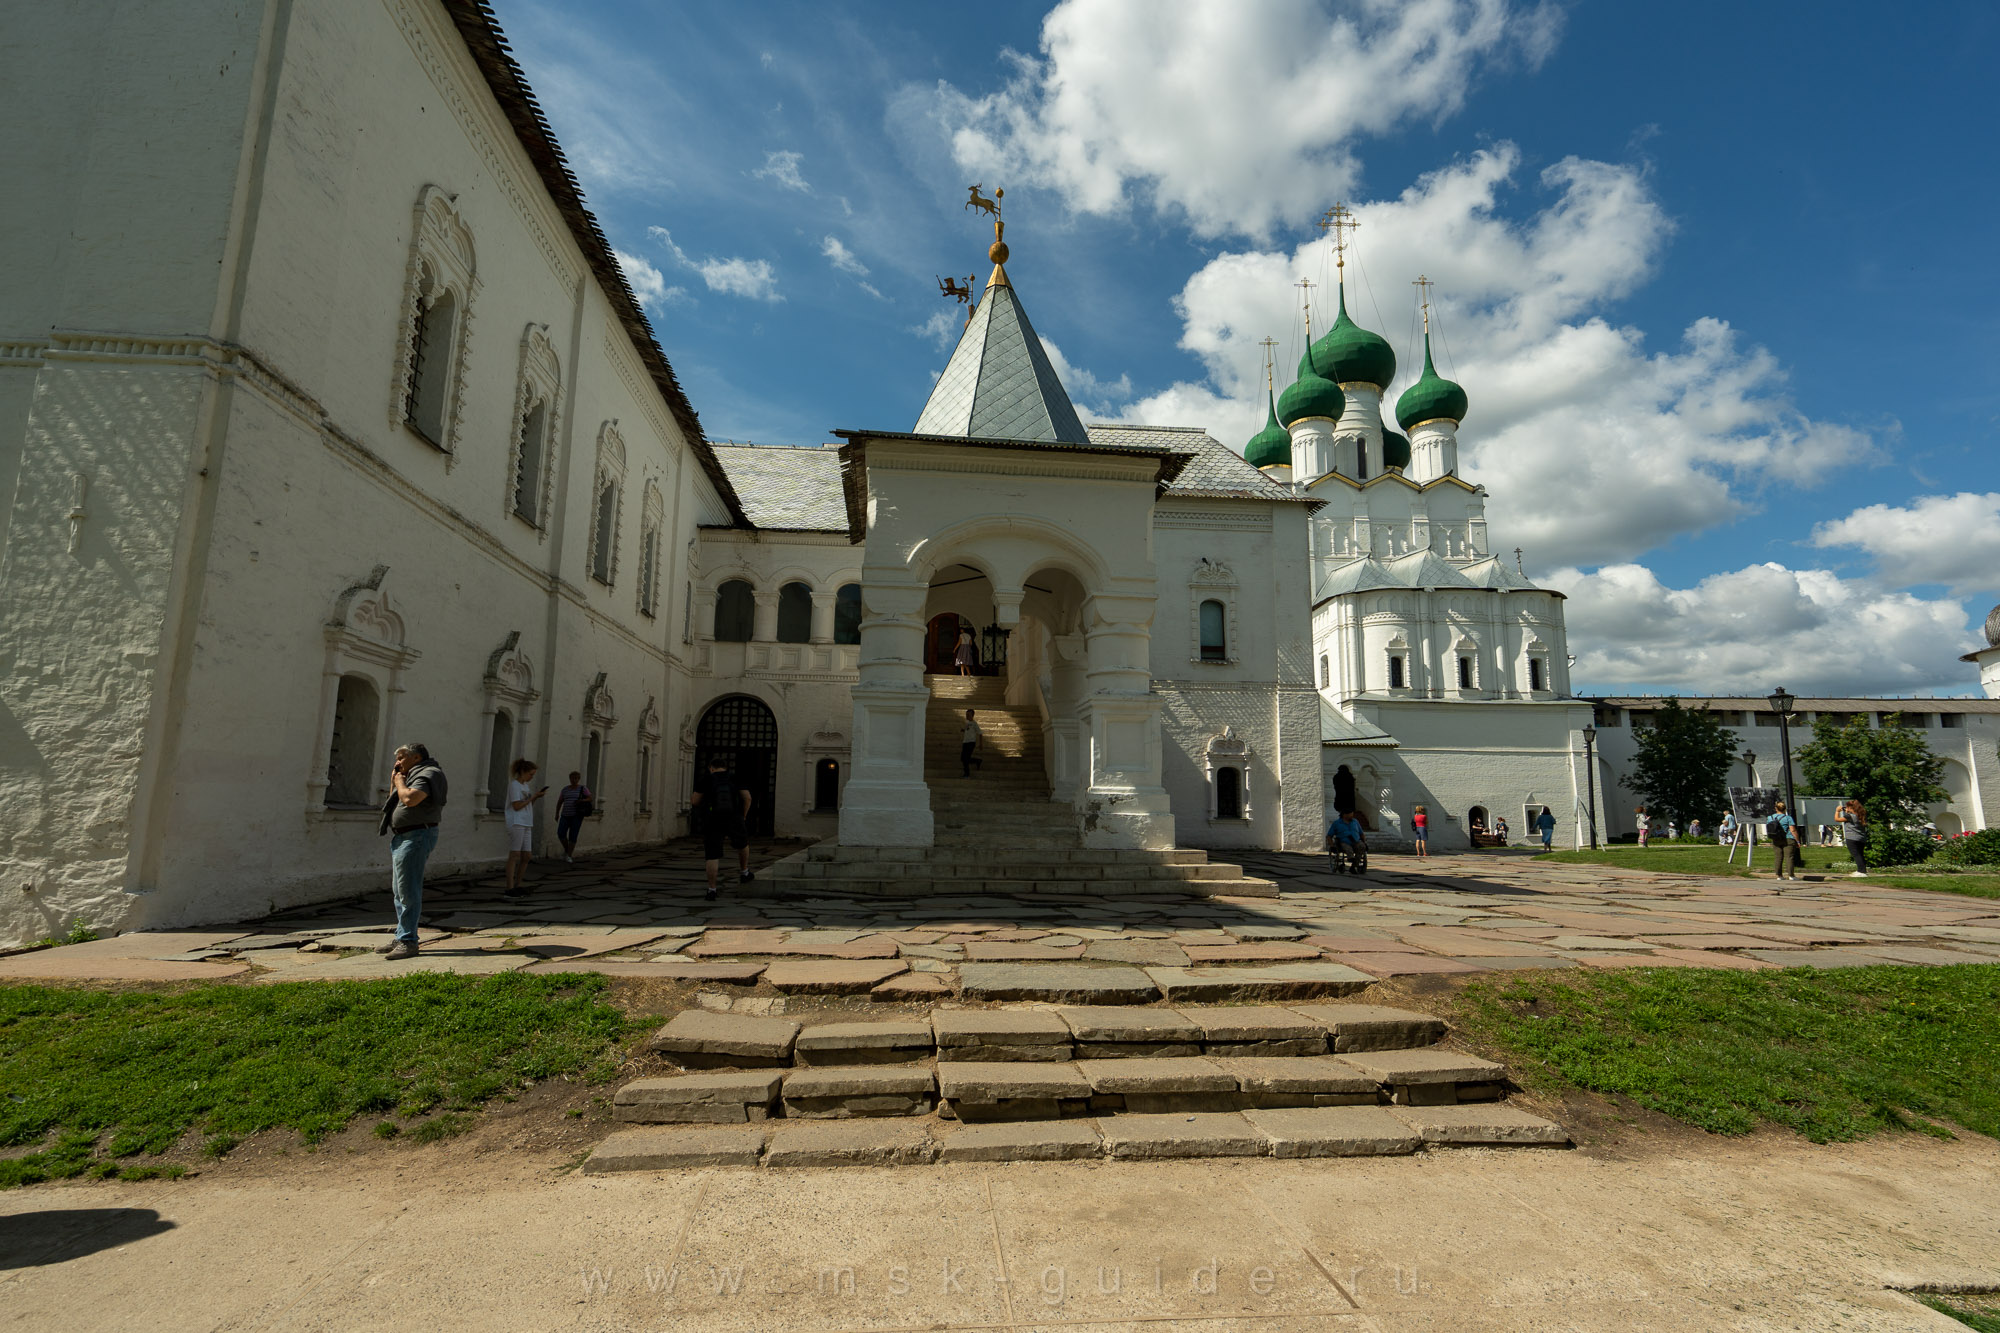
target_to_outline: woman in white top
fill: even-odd
[[[533,761],[518,757],[511,765],[505,809],[505,824],[508,837],[508,853],[506,869],[506,897],[525,896],[525,872],[531,859],[534,816],[534,805],[548,790],[546,786],[537,788],[532,785],[538,770]]]

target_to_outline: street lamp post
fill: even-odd
[[[1754,752],[1746,749],[1743,753],[1743,759],[1746,765],[1747,783],[1753,789],[1758,785],[1756,775],[1756,756]],[[1754,822],[1748,830],[1748,841],[1753,849],[1756,841]]]
[[[1587,724],[1581,731],[1586,747],[1586,775],[1588,799],[1590,846],[1593,851],[1599,850],[1594,780],[1594,741],[1597,733],[1594,725]]]
[[[1778,687],[1771,694],[1768,700],[1779,719],[1782,760],[1782,782],[1787,811],[1797,818],[1789,740],[1789,720],[1797,700],[1782,687]]]

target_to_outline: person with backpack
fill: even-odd
[[[692,816],[704,840],[706,883],[705,900],[717,899],[720,861],[725,840],[737,850],[739,859],[739,884],[746,884],[755,880],[749,862],[747,820],[753,801],[751,792],[737,784],[726,757],[717,753],[709,758],[706,775],[691,799]]]
[[[1866,847],[1868,832],[1865,811],[1859,801],[1851,798],[1841,805],[1836,814],[1836,820],[1846,849],[1855,868],[1849,877],[1867,877]]]
[[[594,795],[584,783],[581,772],[572,771],[569,775],[569,784],[562,789],[558,796],[557,809],[557,837],[563,848],[565,863],[573,863],[582,820],[595,813]]]
[[[1802,858],[1802,848],[1798,840],[1796,820],[1787,812],[1786,802],[1776,801],[1774,812],[1767,821],[1766,830],[1774,851],[1776,878],[1796,880],[1798,864]]]

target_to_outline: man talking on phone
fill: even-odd
[[[395,938],[382,951],[391,961],[417,956],[424,869],[436,843],[448,789],[447,777],[423,744],[411,743],[398,747],[391,776],[393,792],[385,804],[380,832],[391,834],[392,884],[397,921]]]

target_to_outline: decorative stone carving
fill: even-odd
[[[378,758],[385,752],[386,738],[394,735],[404,673],[422,654],[407,645],[404,619],[391,603],[386,586],[389,565],[376,565],[367,578],[348,587],[336,599],[333,612],[324,627],[326,650],[323,672],[319,735],[306,785],[309,811],[324,810],[340,680],[343,675],[361,675],[373,683],[383,700],[369,752]],[[386,778],[378,777],[373,784],[375,800],[386,797]]]
[[[521,341],[509,466],[505,479],[504,504],[507,513],[518,513],[523,491],[532,499],[532,523],[542,540],[547,540],[548,514],[561,416],[562,385],[561,364],[544,324],[529,323],[525,328]],[[542,408],[540,440],[528,439],[528,425],[538,404]],[[532,449],[536,456],[524,458],[524,451]]]
[[[430,354],[445,356],[449,369],[439,436],[434,442],[446,454],[448,469],[455,461],[461,414],[459,407],[468,363],[473,300],[479,285],[474,244],[470,230],[455,207],[455,196],[434,184],[427,184],[420,192],[414,209],[411,247],[407,266],[389,405],[391,425],[399,429],[407,423],[419,317],[448,296],[455,307],[448,347],[429,349]]]

